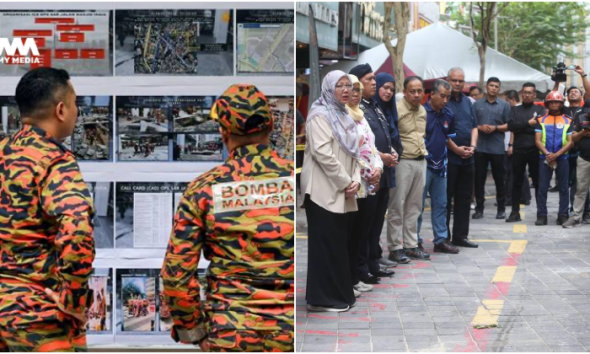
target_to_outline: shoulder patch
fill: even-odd
[[[219,213],[255,209],[274,208],[294,205],[294,179],[291,177],[284,177],[280,178],[240,181],[217,184],[212,186],[214,206],[214,214]]]

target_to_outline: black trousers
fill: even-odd
[[[533,181],[533,185],[535,192],[535,200],[537,200],[537,194],[539,186],[539,152],[535,150],[531,152],[525,153],[514,152],[511,158],[514,178],[513,179],[512,213],[516,213],[520,211],[520,201],[522,197],[523,178],[525,178],[527,164],[528,166],[529,174]]]
[[[473,164],[467,165],[458,165],[449,163],[447,167],[447,227],[449,231],[450,240],[455,241],[464,240],[468,238],[469,232],[471,193],[473,186],[473,182],[474,168]],[[453,228],[450,227],[451,211],[453,207]]]
[[[375,211],[376,204],[375,201],[376,200],[375,196],[366,196],[368,197],[357,199],[358,211],[354,213],[354,220],[352,228],[352,234],[349,240],[349,244],[348,248],[350,272],[353,286],[359,282],[357,267],[359,260],[361,248],[367,249],[369,240],[369,230]]]
[[[373,196],[369,196],[367,200],[370,212],[362,220],[363,226],[367,232],[367,241],[360,244],[356,267],[356,272],[359,276],[377,272],[380,268],[379,261],[382,255],[382,250],[380,246],[380,238],[384,224],[385,216],[387,210],[389,197],[389,188],[382,188]]]
[[[513,190],[514,182],[513,175],[514,177],[513,169],[512,156],[506,154],[504,163],[505,171],[505,182],[506,186],[505,201],[507,205],[512,205]],[[531,200],[530,186],[525,169],[525,174],[523,175],[521,191],[521,200],[527,201]]]
[[[354,213],[347,213],[341,214],[328,211],[316,204],[306,194],[305,205],[308,227],[308,261],[306,298],[308,304],[319,306],[331,306],[344,307],[354,304],[356,300],[353,291],[353,286],[350,274],[348,247],[354,219]]]
[[[476,211],[484,211],[485,195],[485,186],[487,175],[487,165],[491,163],[492,173],[496,188],[496,199],[498,207],[497,208],[498,211],[505,211],[505,194],[504,171],[504,154],[492,154],[477,152],[475,154],[475,172],[476,176],[475,181]]]

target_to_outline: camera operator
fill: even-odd
[[[568,228],[580,226],[582,222],[590,222],[590,218],[588,204],[588,193],[590,185],[590,99],[588,99],[583,110],[577,114],[574,120],[575,131],[572,135],[572,139],[578,149],[580,156],[577,169],[577,188],[574,201],[574,216],[562,225],[564,228]]]
[[[566,92],[569,107],[563,107],[562,113],[573,119],[576,115],[582,111],[583,105],[583,96],[585,100],[590,99],[590,80],[584,69],[580,65],[566,67],[563,63],[558,63],[556,67],[556,71],[552,78],[557,81],[552,91],[558,91],[559,82],[565,82],[566,77],[565,70],[573,70],[580,75],[583,83],[584,91],[575,86],[570,86]],[[576,147],[573,147],[569,153],[569,179],[568,183],[569,193],[569,201],[570,206],[569,211],[573,211],[574,197],[577,187],[577,162],[579,154]],[[558,185],[559,181],[557,181],[556,186],[549,191],[558,192]]]

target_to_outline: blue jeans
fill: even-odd
[[[563,181],[563,183],[559,183],[559,210],[558,215],[563,215],[568,216],[569,196],[569,186],[567,182],[569,179],[569,159],[557,160],[557,167],[555,171],[556,175],[558,181]],[[539,160],[539,189],[537,199],[537,216],[547,216],[547,195],[550,183],[554,170],[549,167],[545,162],[545,160]]]
[[[424,202],[428,191],[430,193],[431,205],[431,219],[434,237],[433,244],[439,244],[448,238],[447,217],[447,177],[440,177],[438,174],[428,169],[427,170],[425,187],[423,195],[422,212],[418,219],[418,242],[422,242],[420,235],[422,221],[422,217],[424,209]]]

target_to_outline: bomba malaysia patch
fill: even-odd
[[[219,184],[212,186],[214,206],[214,213],[269,208],[273,208],[294,205],[294,179],[290,177],[258,180],[249,180],[232,182]]]

